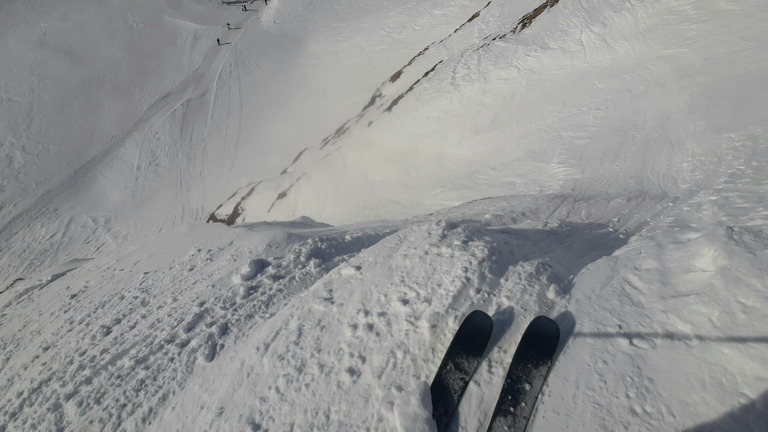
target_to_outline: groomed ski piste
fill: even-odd
[[[495,321],[489,349],[472,380],[449,430],[485,431],[515,349],[525,326],[537,315],[553,317],[562,330],[557,357],[536,405],[529,431],[760,431],[768,424],[768,113],[764,102],[768,89],[768,3],[762,0],[422,0],[277,0],[249,2],[209,0],[31,0],[0,5],[0,431],[434,431],[429,385],[457,327],[472,310],[485,310]]]

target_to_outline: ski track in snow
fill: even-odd
[[[372,231],[340,235],[318,229],[295,233],[275,234],[278,229],[267,226],[242,227],[237,233],[225,232],[217,247],[204,249],[194,244],[201,239],[176,242],[166,250],[155,250],[146,257],[144,248],[119,257],[117,266],[84,264],[85,280],[66,276],[72,269],[49,276],[38,282],[20,281],[6,295],[0,324],[6,332],[2,340],[3,364],[19,364],[22,369],[12,371],[6,368],[1,373],[5,398],[1,412],[5,429],[43,430],[76,429],[144,429],[157,413],[156,409],[181,390],[196,364],[212,362],[227,343],[240,338],[253,326],[271,317],[285,302],[321,276],[386,235]],[[51,301],[61,305],[54,315],[39,319]],[[263,247],[263,258],[252,258],[254,240]],[[23,342],[34,335],[40,336],[38,346],[28,346]],[[51,325],[56,331],[44,330]],[[56,280],[62,285],[50,286]]]
[[[92,182],[116,182],[114,172],[120,172],[121,159],[135,152],[131,187],[134,195],[139,196],[156,180],[158,163],[156,158],[178,158],[191,157],[192,161],[187,168],[188,172],[178,172],[178,183],[172,195],[174,213],[179,220],[152,222],[174,226],[184,221],[201,220],[206,213],[205,202],[201,202],[199,193],[194,190],[201,185],[200,177],[205,169],[205,146],[208,126],[213,110],[214,89],[232,44],[236,42],[249,23],[261,15],[251,12],[235,31],[229,32],[233,37],[227,45],[221,47],[214,45],[206,53],[198,67],[177,85],[150,104],[124,133],[114,138],[102,151],[85,162],[54,187],[40,195],[27,209],[15,215],[3,228],[4,243],[20,243],[16,239],[59,235],[60,240],[50,255],[35,242],[17,253],[15,260],[24,266],[16,269],[13,262],[2,263],[8,269],[22,275],[45,262],[56,261],[56,252],[66,236],[66,229],[52,232],[45,225],[60,218],[68,228],[73,217],[60,209],[70,207],[73,203],[93,201],[94,197],[86,197]],[[161,153],[146,151],[163,123],[169,120],[178,122],[180,128],[177,148]],[[104,225],[89,227],[83,220],[78,227],[80,233],[72,236],[74,241],[98,234],[105,229]],[[109,210],[109,203],[119,203],[115,198],[103,196],[107,205],[99,211]],[[97,187],[91,194],[108,194]],[[108,232],[101,245],[110,240]],[[34,234],[42,229],[46,232]],[[149,186],[141,185],[144,180]]]

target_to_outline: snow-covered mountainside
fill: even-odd
[[[424,47],[376,88],[360,111],[322,141],[301,151],[278,177],[256,177],[220,207],[212,218],[229,222],[295,218],[303,215],[331,223],[411,216],[478,198],[514,193],[663,192],[677,197],[712,180],[703,170],[717,152],[747,136],[759,136],[768,119],[763,100],[767,54],[758,47],[766,34],[759,22],[768,9],[763,3],[695,2],[565,1],[549,0],[543,3],[490,1],[458,26]]]
[[[459,322],[475,308],[489,312],[495,323],[491,346],[464,397],[451,430],[484,431],[518,340],[527,323],[538,314],[553,317],[563,329],[559,352],[528,430],[757,431],[768,425],[768,208],[768,113],[762,100],[768,91],[768,3],[756,0],[604,0],[387,0],[286,0],[222,2],[218,0],[31,0],[0,5],[0,430],[433,431],[429,384]]]

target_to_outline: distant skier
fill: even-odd
[[[217,38],[216,41],[217,41],[217,45],[220,46],[221,46],[221,43],[219,38]]]
[[[242,7],[242,11],[246,11],[248,10],[245,4],[243,4]]]
[[[227,30],[231,30],[231,26],[230,23],[226,23]]]
[[[268,5],[268,0],[263,0],[265,1],[265,5]]]

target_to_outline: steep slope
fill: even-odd
[[[205,93],[214,81],[225,53],[210,47],[226,16],[234,10],[200,1],[194,2],[96,2],[82,0],[70,3],[35,1],[5,6],[2,20],[9,35],[2,47],[3,75],[8,77],[7,93],[12,103],[3,105],[4,117],[15,121],[2,130],[4,169],[0,238],[4,249],[0,261],[3,277],[24,277],[26,273],[72,259],[92,256],[100,250],[118,245],[123,237],[135,230],[124,218],[130,210],[140,212],[140,203],[174,179],[173,185],[181,184],[177,170],[192,171],[199,156],[200,137],[189,128],[171,131],[165,126],[205,110]],[[173,195],[178,202],[191,201],[190,192],[179,186]],[[154,232],[166,225],[168,220],[156,220]],[[189,213],[190,204],[176,206],[181,213]],[[198,140],[194,143],[180,142],[192,137]],[[154,214],[169,209],[156,208]],[[182,177],[195,178],[192,172]]]
[[[83,0],[73,3],[35,1],[3,6],[2,75],[7,78],[0,129],[3,145],[0,155],[4,168],[0,190],[0,238],[4,253],[0,257],[0,288],[39,269],[121,246],[125,240],[149,236],[187,223],[205,220],[213,207],[230,195],[230,190],[255,173],[274,176],[308,140],[316,140],[354,110],[385,75],[410,55],[409,46],[420,46],[465,17],[474,2],[405,2],[354,1],[314,2],[309,0],[252,2],[244,13],[240,3],[169,0],[161,2],[96,2]],[[412,20],[425,25],[402,34]]]
[[[763,2],[694,1],[676,0],[648,4],[620,0],[605,2],[580,1],[572,2],[487,2],[461,26],[420,51],[378,87],[360,112],[317,145],[302,151],[280,176],[251,182],[218,209],[210,220],[248,221],[292,218],[304,215],[330,223],[408,216],[483,197],[513,193],[657,191],[677,195],[709,181],[697,169],[733,141],[732,136],[759,135],[768,123],[760,96],[765,89],[766,53],[758,48],[767,37],[759,23],[768,13]]]

